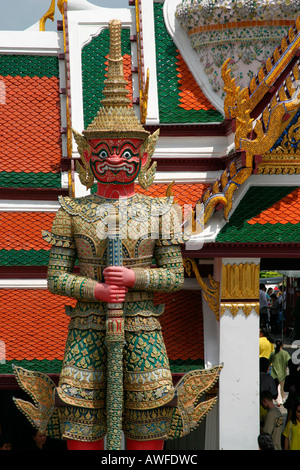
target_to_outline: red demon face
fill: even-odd
[[[134,139],[130,140],[124,139],[107,139],[103,140],[97,139],[89,140],[90,152],[86,152],[85,158],[90,161],[90,166],[95,177],[98,182],[104,184],[114,184],[127,185],[133,183],[137,177],[143,163],[140,154],[142,142],[140,139]]]

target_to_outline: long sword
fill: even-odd
[[[106,410],[107,412],[107,450],[121,450],[122,428],[123,396],[123,360],[124,338],[124,324],[123,303],[107,303],[106,328],[107,366]],[[108,245],[107,250],[109,266],[121,266],[123,261],[122,258],[122,242],[120,237],[117,217],[115,217],[115,222],[108,225]]]

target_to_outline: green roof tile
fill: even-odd
[[[252,186],[248,191],[239,204],[239,205],[230,218],[228,222],[221,230],[216,239],[216,242],[239,243],[255,243],[259,242],[264,243],[281,243],[300,242],[300,224],[293,224],[289,223],[283,224],[274,224],[270,223],[260,224],[259,223],[253,224],[248,223],[251,219],[270,207],[296,189],[298,187],[288,187],[284,186],[278,187],[270,187]]]
[[[12,374],[13,370],[12,365],[16,365],[24,368],[29,370],[36,371],[48,374],[59,374],[61,371],[62,361],[58,360],[29,360],[23,359],[25,360],[18,360],[6,361],[3,365],[0,361],[0,375],[5,374]],[[183,361],[170,361],[170,367],[172,373],[185,373],[191,370],[199,369],[204,367],[204,364],[202,360],[196,361],[187,361],[181,360]]]
[[[159,105],[160,123],[199,123],[222,122],[224,118],[221,113],[215,110],[186,110],[180,107],[178,81],[176,66],[176,57],[178,54],[177,49],[170,36],[165,26],[163,14],[163,3],[154,3],[155,26],[157,66],[158,94],[159,98]]]
[[[8,250],[2,249],[0,252],[0,266],[47,266],[49,261],[49,251],[45,250],[13,250],[15,249]]]
[[[19,172],[21,173],[13,172],[0,172],[0,187],[15,187],[46,188],[61,188],[61,172],[53,173],[37,173],[29,172],[31,173]]]
[[[23,77],[27,76],[32,77],[36,76],[39,77],[48,77],[59,76],[59,72],[58,57],[53,56],[27,55],[0,55],[0,75],[5,76],[19,76]]]
[[[169,360],[170,364],[171,372],[174,373],[185,373],[192,370],[205,368],[204,367],[204,361],[201,359],[197,360]]]
[[[109,30],[105,29],[97,36],[92,39],[90,43],[84,46],[82,52],[82,77],[83,99],[84,123],[85,128],[90,124],[98,112],[100,105],[100,101],[104,98],[103,91],[106,72],[105,62],[107,62],[107,56],[109,53]],[[121,34],[122,42],[122,55],[126,54],[131,55],[130,33],[129,29],[123,29]]]
[[[48,374],[59,374],[61,370],[62,365],[62,361],[58,360],[29,360],[23,359],[25,360],[18,360],[6,361],[4,364],[0,363],[0,374],[13,374],[12,364],[13,365],[19,366],[29,370],[36,371]]]

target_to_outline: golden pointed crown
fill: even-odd
[[[145,130],[139,121],[136,115],[128,97],[128,91],[126,88],[127,82],[124,77],[123,62],[121,51],[121,27],[122,25],[120,20],[112,20],[109,22],[110,38],[110,45],[108,63],[108,72],[103,93],[105,97],[101,102],[101,106],[96,116],[92,122],[82,133],[87,139],[125,137],[136,138],[144,140],[149,136],[149,132]]]

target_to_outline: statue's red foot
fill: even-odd
[[[128,439],[127,440],[126,444],[126,449],[129,450],[163,450],[164,444],[164,440],[157,440],[139,441]]]
[[[92,442],[86,442],[74,440],[67,440],[67,449],[70,450],[104,450],[104,443],[103,439],[100,440]]]

